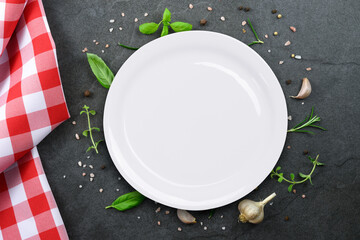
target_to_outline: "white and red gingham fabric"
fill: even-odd
[[[0,240],[33,239],[68,239],[64,225],[47,180],[37,151],[36,146],[42,139],[69,116],[64,97],[57,64],[55,46],[46,19],[41,0],[0,0]]]

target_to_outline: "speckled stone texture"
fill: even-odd
[[[359,45],[360,29],[360,0],[340,1],[336,0],[300,1],[249,1],[218,0],[208,1],[168,1],[65,0],[44,0],[45,9],[56,45],[61,76],[68,105],[72,117],[49,135],[38,147],[46,173],[71,239],[318,239],[360,239],[360,147],[359,127],[360,111],[360,49]],[[288,122],[290,127],[301,121],[314,105],[315,111],[322,118],[321,125],[327,128],[327,132],[316,131],[316,136],[304,134],[289,134],[279,162],[285,173],[309,172],[312,165],[302,153],[307,149],[313,157],[320,153],[320,161],[327,165],[315,170],[313,178],[313,186],[307,183],[296,187],[297,194],[287,193],[287,185],[268,178],[253,192],[246,197],[257,201],[275,191],[278,195],[271,205],[265,206],[265,221],[259,225],[237,223],[237,202],[217,209],[212,219],[208,219],[209,211],[192,212],[204,226],[198,224],[186,226],[178,221],[175,210],[162,205],[159,213],[154,212],[159,205],[148,199],[137,208],[124,212],[103,209],[118,196],[133,190],[125,180],[118,180],[119,175],[110,158],[104,143],[99,144],[100,154],[84,153],[90,143],[86,138],[77,139],[73,136],[86,128],[86,117],[78,115],[84,103],[90,106],[99,113],[91,119],[94,125],[102,128],[103,111],[107,90],[100,86],[91,72],[85,55],[81,50],[86,47],[93,53],[99,54],[115,73],[133,52],[116,46],[118,41],[133,46],[140,46],[158,37],[160,33],[148,36],[139,33],[138,27],[141,23],[160,20],[165,7],[169,8],[175,20],[190,22],[196,29],[220,32],[234,37],[246,43],[253,41],[254,37],[248,26],[243,27],[248,31],[243,35],[241,22],[249,17],[264,44],[251,47],[265,59],[276,74],[285,94],[289,113],[294,120]],[[287,96],[297,94],[303,77],[309,77],[314,90],[309,98],[303,101],[295,100]],[[87,165],[92,164],[95,169],[82,169],[76,164],[80,160]],[[275,8],[284,16],[279,20],[270,11]],[[239,4],[252,9],[246,13],[237,9]],[[290,59],[292,53],[302,55],[302,60]],[[91,97],[85,98],[82,93],[88,88],[92,93]],[[200,26],[199,22],[203,17],[209,21],[205,26]],[[90,172],[96,173],[94,181],[89,183]],[[289,25],[298,28],[296,33],[289,31]],[[285,48],[284,43],[289,40],[293,43]],[[225,16],[226,22],[220,21],[220,16]],[[271,34],[275,31],[280,34],[275,37]],[[93,43],[94,39],[100,42],[99,46]],[[286,85],[288,79],[292,79],[292,84]],[[311,67],[313,71],[307,72],[306,67]],[[170,210],[170,214],[165,216],[165,210]],[[194,5],[193,9],[188,8],[189,3]],[[207,11],[208,6],[213,8],[212,12]],[[95,138],[104,138],[102,133]],[[81,172],[86,172],[87,176],[83,177]],[[284,220],[285,216],[289,216],[289,221]],[[277,64],[281,60],[285,62],[281,65]],[[176,231],[180,225],[182,232]],[[269,35],[268,39],[263,38],[265,34]],[[301,198],[302,193],[306,195],[305,199]],[[120,17],[123,11],[126,17]],[[110,24],[109,19],[116,19]],[[150,16],[144,17],[146,11]],[[134,18],[140,19],[136,24]],[[107,166],[103,171],[101,165]],[[99,188],[105,189],[101,194]],[[75,120],[77,125],[70,124]],[[156,225],[161,220],[161,226]],[[202,230],[207,225],[207,231]]]

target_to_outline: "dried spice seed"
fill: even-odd
[[[206,25],[207,21],[206,19],[201,19],[200,22],[201,27],[202,26]]]
[[[296,194],[296,189],[293,189],[293,193]]]
[[[76,121],[72,121],[72,124],[75,125],[76,125]]]
[[[264,36],[267,40],[268,38],[268,34],[265,34]]]
[[[193,4],[189,4],[189,8],[192,9],[193,9],[194,5],[193,7]]]
[[[303,153],[303,155],[306,155],[310,152],[308,150],[304,150]]]
[[[103,165],[102,164],[101,169],[105,169],[105,165]]]
[[[160,226],[161,224],[160,220],[159,222],[158,220],[157,225]]]
[[[292,80],[286,80],[286,84],[289,85],[292,83]]]
[[[285,216],[284,220],[287,221],[289,220],[289,217],[287,216]]]
[[[285,42],[284,46],[288,46],[292,43],[290,41],[286,41],[288,42]]]
[[[310,67],[306,68],[306,71],[311,71],[312,69],[313,68]]]
[[[107,44],[106,43],[105,48],[109,48],[109,44]]]
[[[278,12],[276,11],[278,10],[274,9],[271,11],[273,15],[274,14]]]
[[[246,21],[242,21],[242,26],[245,26],[247,22]]]
[[[79,134],[76,133],[75,136],[75,137],[78,141],[80,138]]]
[[[239,10],[243,10],[245,8],[243,6],[239,6],[238,8]]]
[[[182,231],[182,228],[180,227],[179,226],[177,230],[180,232]]]
[[[89,50],[85,47],[82,51],[84,53],[88,51]]]
[[[295,54],[291,54],[291,58],[294,58],[295,56]]]
[[[304,194],[303,193],[302,198],[305,199],[306,195]]]
[[[245,10],[245,12],[247,12],[251,10],[251,8],[247,7],[243,10]]]
[[[161,207],[158,207],[155,211],[155,213],[159,213],[161,211]]]
[[[91,94],[92,93],[88,90],[85,90],[84,93],[84,97],[89,97]]]
[[[121,13],[121,16],[124,17],[125,15],[125,13]]]
[[[167,215],[171,212],[167,210],[168,211],[165,211],[166,216]]]
[[[291,148],[290,144],[288,147],[287,145],[287,149],[291,149]]]
[[[207,8],[208,11],[212,11],[213,10],[210,6],[208,7]]]
[[[95,42],[96,45],[99,45],[99,42]]]
[[[280,15],[279,13],[277,16],[278,19],[281,19],[282,17],[281,13]]]
[[[273,35],[276,36],[278,35],[278,32],[274,32]]]
[[[243,27],[242,31],[245,35],[246,31]]]
[[[83,171],[82,176],[86,176],[86,173],[84,172]]]
[[[292,26],[289,27],[292,32],[296,32],[296,28]]]

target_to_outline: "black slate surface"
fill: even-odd
[[[72,117],[51,133],[39,146],[40,155],[51,187],[71,239],[281,239],[360,239],[360,173],[359,123],[360,53],[359,39],[360,35],[360,4],[358,0],[340,1],[334,0],[304,1],[232,1],[165,1],[65,0],[61,1],[44,0],[44,6],[56,45],[61,76],[69,110]],[[289,114],[293,119],[288,126],[296,125],[315,105],[315,111],[322,118],[321,125],[327,128],[327,132],[316,131],[316,136],[301,134],[289,134],[279,163],[286,174],[293,172],[308,172],[312,166],[302,152],[307,149],[313,157],[320,153],[320,161],[327,165],[317,169],[313,177],[313,186],[307,183],[296,187],[297,194],[287,193],[287,185],[268,178],[253,192],[246,197],[257,201],[275,191],[278,195],[271,205],[265,207],[265,221],[259,225],[237,223],[237,202],[218,209],[212,218],[208,219],[209,211],[192,213],[209,228],[205,232],[200,224],[186,226],[178,221],[175,210],[147,199],[140,207],[124,212],[103,209],[119,195],[133,190],[125,180],[118,180],[119,175],[108,154],[104,143],[100,144],[100,154],[84,153],[89,144],[88,139],[75,140],[74,134],[82,132],[86,127],[85,117],[78,114],[85,103],[99,113],[91,119],[94,125],[102,128],[102,116],[107,90],[100,86],[91,72],[85,56],[81,51],[84,47],[101,56],[113,71],[117,71],[133,52],[116,46],[119,41],[134,46],[140,46],[156,38],[158,34],[147,36],[140,34],[137,28],[141,23],[159,20],[165,7],[169,8],[173,15],[173,19],[192,23],[194,28],[219,32],[232,36],[246,43],[253,41],[254,37],[246,25],[247,34],[243,34],[241,22],[249,16],[261,39],[265,40],[265,44],[252,46],[271,67],[277,76],[286,96],[296,94],[300,87],[300,80],[305,76],[311,80],[313,92],[307,100],[299,101],[286,97]],[[92,164],[94,169],[77,167],[78,160],[88,165]],[[279,20],[271,12],[275,7],[284,17]],[[298,61],[289,57],[291,53],[302,55],[302,60]],[[200,18],[206,18],[209,22],[204,28],[199,25]],[[83,92],[87,88],[94,94],[89,98],[83,97]],[[237,9],[239,4],[252,9],[246,13]],[[90,171],[96,175],[94,182],[88,182]],[[298,29],[294,34],[288,29],[292,25]],[[283,47],[286,40],[293,42],[289,47]],[[280,32],[278,37],[271,36],[274,31]],[[293,80],[291,85],[284,84],[287,79]],[[207,6],[213,7],[212,13],[206,10]],[[157,206],[161,206],[161,212],[155,213]],[[93,44],[93,39],[100,41],[99,45]],[[221,16],[227,17],[225,22],[220,21]],[[307,72],[305,67],[311,67],[313,71]],[[269,39],[264,39],[264,34],[269,34]],[[170,215],[165,215],[165,210],[170,210]],[[193,9],[188,8],[189,3],[194,5]],[[115,19],[115,23],[109,23],[109,19]],[[106,166],[105,170],[100,169],[101,164]],[[285,61],[283,65],[277,64],[281,60]],[[95,138],[104,138],[102,133]],[[87,176],[83,177],[81,172],[86,172]],[[289,222],[283,219],[289,215]],[[145,12],[149,13],[149,17],[144,17]],[[139,22],[134,22],[135,17],[139,18]],[[121,17],[121,12],[125,12],[125,17]],[[157,226],[157,221],[161,221],[161,226]],[[176,231],[180,225],[182,232]],[[110,44],[108,50],[103,46]],[[113,26],[114,32],[108,32]],[[78,124],[72,125],[74,119]],[[99,193],[101,187],[105,192]]]

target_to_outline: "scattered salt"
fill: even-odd
[[[108,21],[111,23],[114,23],[115,21],[116,20],[112,19]]]
[[[80,138],[79,134],[76,133],[75,136],[75,137],[78,141]]]
[[[113,28],[110,28],[109,31],[110,33],[113,32]]]
[[[78,161],[78,165],[81,167],[82,166],[82,162],[80,161]]]
[[[225,21],[226,20],[224,16],[221,16],[220,19],[221,21]]]

